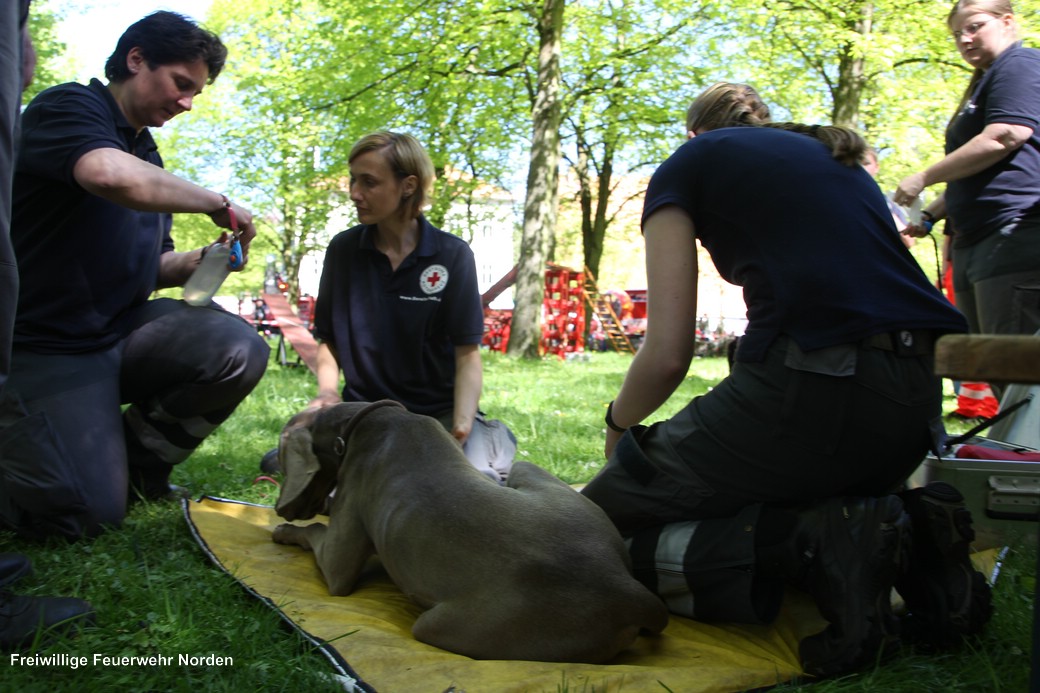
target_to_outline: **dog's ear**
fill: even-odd
[[[311,430],[304,425],[289,430],[281,439],[279,449],[279,458],[284,474],[284,481],[276,506],[276,512],[287,519],[306,519],[314,515],[304,516],[300,514],[305,511],[311,500],[308,492],[321,470],[321,465],[314,451]]]

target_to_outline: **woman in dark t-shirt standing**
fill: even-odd
[[[1040,330],[1040,134],[1040,51],[1022,46],[1018,39],[1018,26],[1009,0],[960,0],[948,15],[948,25],[963,60],[976,69],[946,132],[946,157],[901,182],[895,196],[896,203],[909,204],[928,186],[946,182],[945,192],[925,208],[923,217],[927,223],[947,216],[953,227],[952,262],[956,306],[965,314],[973,333],[1000,334],[1033,334]],[[907,233],[923,236],[931,229],[928,223],[907,229]]]

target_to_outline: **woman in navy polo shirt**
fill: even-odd
[[[934,338],[945,332],[964,332],[966,323],[930,283],[898,236],[883,193],[859,163],[867,147],[860,136],[845,128],[768,123],[768,110],[750,87],[722,83],[712,87],[692,105],[686,126],[691,138],[658,168],[648,185],[643,212],[649,302],[646,338],[606,414],[608,463],[582,492],[603,508],[627,541],[637,578],[662,597],[673,612],[700,620],[768,623],[778,614],[785,580],[794,581],[811,594],[830,627],[801,641],[803,669],[816,676],[837,675],[871,663],[898,640],[898,627],[888,604],[892,584],[904,585],[907,602],[934,585],[937,603],[955,589],[962,601],[927,611],[938,622],[949,623],[952,613],[978,613],[980,623],[988,614],[988,598],[970,603],[975,578],[965,549],[953,552],[947,526],[945,543],[921,540],[923,562],[907,561],[911,522],[927,538],[932,527],[916,517],[961,518],[963,499],[916,492],[901,498],[893,493],[925,457],[941,413],[941,388],[931,366]],[[723,278],[743,287],[749,322],[729,376],[670,418],[647,425],[640,424],[670,398],[686,374],[695,350],[699,240]],[[929,565],[942,577],[934,582],[912,566]]]
[[[432,161],[418,141],[406,133],[378,132],[360,139],[349,156],[351,197],[361,224],[337,235],[327,249],[315,309],[315,334],[320,341],[318,356],[318,394],[309,406],[326,406],[343,401],[397,400],[412,412],[436,417],[461,444],[473,465],[499,483],[505,479],[512,461],[512,436],[499,422],[485,422],[478,408],[482,384],[480,345],[485,327],[472,251],[462,239],[433,227],[423,214],[435,176]],[[340,392],[339,377],[341,369],[346,383]]]
[[[902,180],[894,198],[898,204],[909,204],[928,186],[946,182],[946,191],[924,209],[924,219],[931,222],[947,216],[952,226],[952,264],[956,306],[966,315],[972,332],[994,334],[1034,334],[1040,327],[1040,133],[1040,50],[1022,47],[1012,6],[1008,0],[959,0],[946,19],[961,56],[975,70],[946,132],[946,156],[940,161]],[[930,225],[910,227],[906,232],[923,237],[930,229]]]

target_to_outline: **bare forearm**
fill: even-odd
[[[316,376],[318,391],[315,400],[321,399],[326,400],[340,400],[340,368],[334,350],[329,343],[323,341],[318,344]]]
[[[454,388],[454,401],[453,428],[457,431],[464,431],[467,437],[479,406],[479,400],[482,388],[482,362],[478,345],[473,345],[456,348],[456,378]]]
[[[1024,138],[1020,136],[1020,131],[1007,128],[988,128],[984,131],[944,158],[924,171],[925,186],[962,179],[983,171],[1006,158],[1009,154],[1018,149],[1029,135]],[[1021,128],[1027,132],[1032,132],[1025,128]]]
[[[693,223],[685,212],[676,207],[666,207],[655,212],[644,224],[648,286],[648,321],[645,341],[635,356],[615,401],[612,416],[618,426],[626,428],[638,423],[651,414],[668,399],[684,378],[693,356],[696,327],[695,321],[697,301],[697,253]]]
[[[910,175],[903,179],[898,186],[893,200],[898,204],[906,205],[916,199],[924,189],[934,184],[959,180],[983,171],[1003,160],[1019,148],[1031,137],[1033,129],[1025,126],[1002,123],[992,123],[984,127],[983,131],[936,163],[924,170]]]
[[[206,213],[217,226],[237,232],[243,255],[243,267],[248,258],[249,246],[256,233],[250,210],[228,200],[223,194],[214,192],[172,174],[163,169],[120,150],[112,148],[103,148],[89,151],[76,162],[73,173],[76,180],[85,190],[112,202],[135,210],[171,213]],[[198,262],[198,251],[190,251],[195,262],[191,264],[190,259],[172,256],[164,261],[159,280],[162,287],[183,285]],[[217,240],[224,243],[229,236],[221,234]]]
[[[671,395],[682,382],[689,367],[689,361],[683,362],[683,358],[673,359],[667,354],[659,353],[650,343],[644,343],[634,358],[616,398],[612,413],[613,421],[621,427],[628,428],[646,419],[668,400]]]
[[[87,153],[75,164],[74,177],[88,192],[125,207],[143,211],[198,213],[213,213],[221,209],[223,202],[221,194],[202,187],[168,172],[159,167],[114,148],[100,148]]]

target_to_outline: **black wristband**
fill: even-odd
[[[608,405],[605,417],[605,422],[608,428],[619,433],[623,433],[628,429],[618,426],[614,421],[612,416],[613,400]]]
[[[937,220],[935,216],[930,211],[926,210],[921,210],[921,216],[927,221],[933,223]]]

